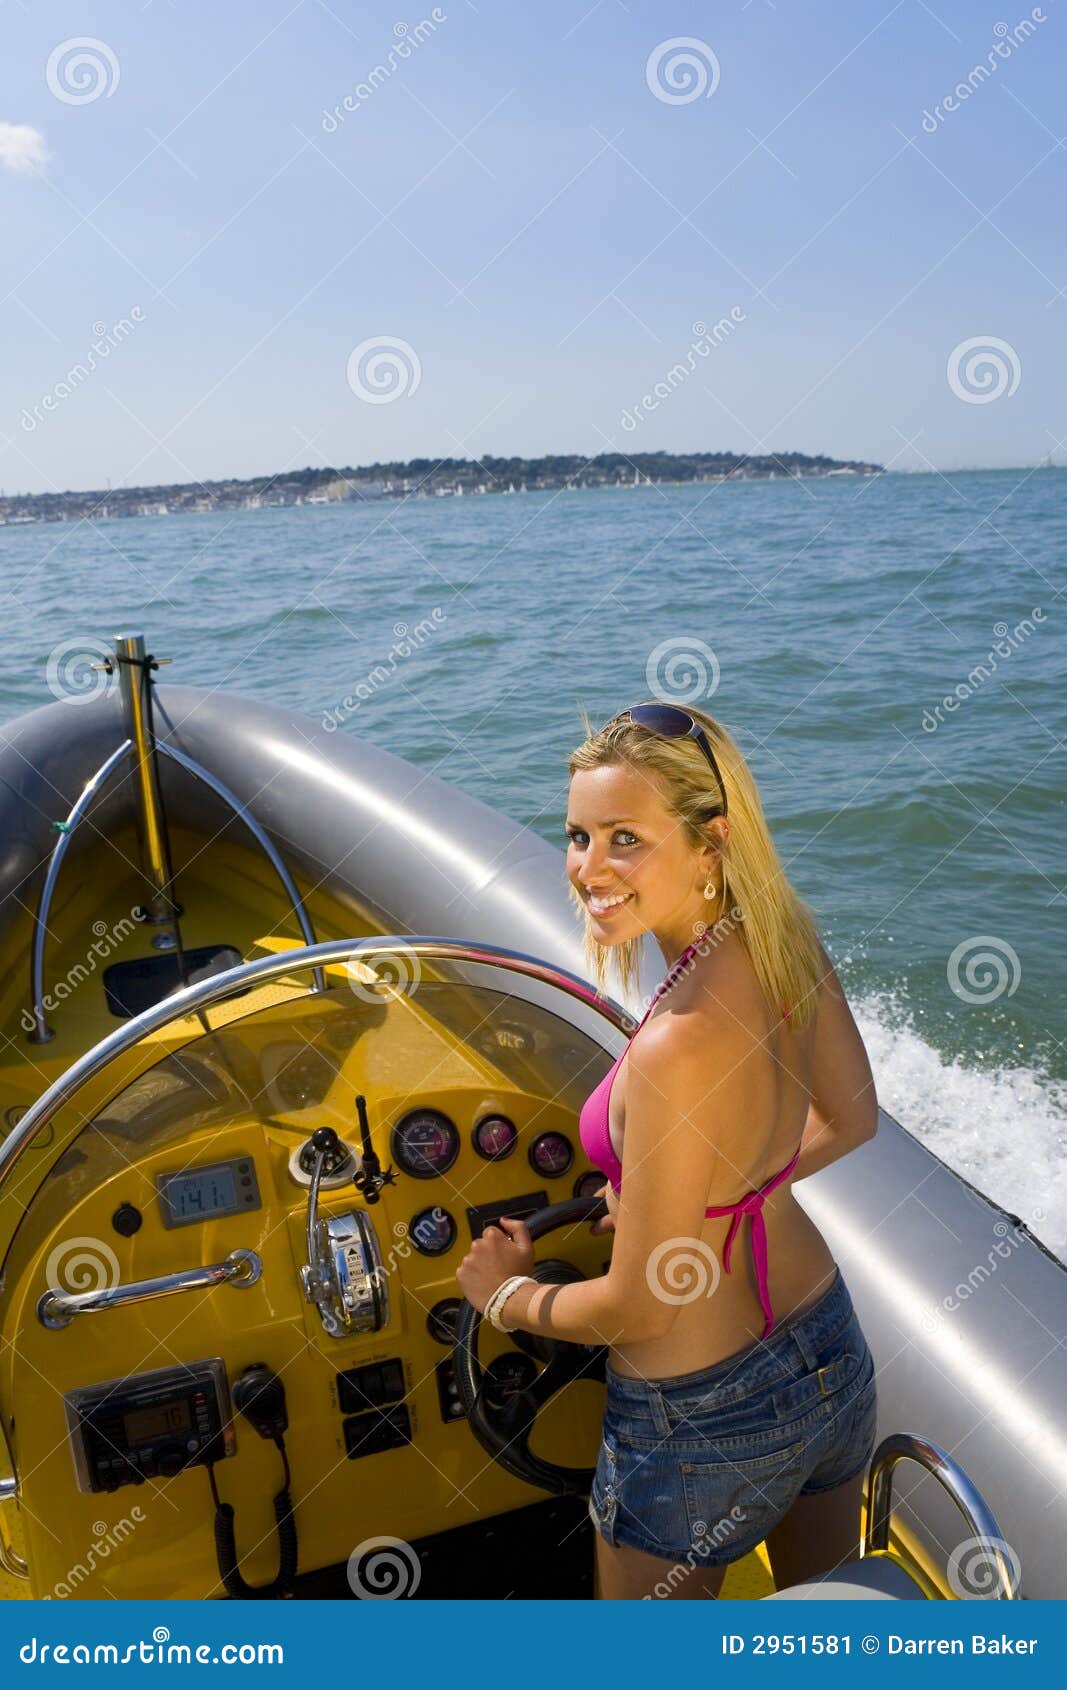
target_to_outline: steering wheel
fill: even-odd
[[[480,1443],[508,1472],[530,1484],[560,1495],[589,1493],[595,1469],[562,1466],[542,1459],[531,1451],[528,1444],[539,1410],[563,1387],[579,1379],[605,1380],[606,1345],[592,1346],[515,1331],[511,1339],[523,1353],[546,1363],[536,1377],[502,1404],[495,1403],[486,1388],[486,1376],[479,1359],[478,1342],[483,1316],[464,1299],[457,1320],[454,1359],[455,1376],[470,1428]],[[603,1197],[581,1197],[554,1204],[524,1218],[534,1241],[563,1227],[594,1221],[608,1213]],[[536,1264],[531,1275],[541,1283],[580,1283],[584,1277],[572,1264],[556,1260]]]

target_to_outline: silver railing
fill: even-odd
[[[137,811],[146,877],[152,885],[150,923],[176,928],[179,911],[171,892],[172,874],[154,753],[161,752],[215,793],[242,822],[273,867],[290,902],[306,944],[315,944],[314,930],[302,898],[284,860],[263,828],[220,779],[168,742],[156,739],[138,677],[148,677],[150,667],[171,661],[147,656],[143,634],[114,635],[115,654],[98,667],[118,672],[127,737],[89,779],[65,820],[56,824],[60,835],[52,852],[35,915],[31,955],[32,1043],[47,1043],[54,1035],[45,1014],[44,954],[50,910],[58,876],[74,832],[92,804],[121,766],[132,761],[137,787]],[[315,990],[324,990],[322,975],[316,973]]]
[[[51,1331],[67,1327],[75,1316],[104,1312],[108,1310],[195,1290],[204,1290],[228,1283],[238,1288],[249,1287],[258,1281],[262,1273],[261,1259],[253,1250],[237,1248],[222,1262],[194,1267],[151,1278],[95,1288],[86,1292],[76,1293],[50,1288],[38,1300],[36,1311],[39,1322]]]
[[[898,1433],[887,1436],[873,1454],[866,1485],[866,1521],[863,1553],[885,1552],[889,1545],[894,1470],[901,1460],[912,1460],[939,1482],[962,1514],[970,1530],[975,1549],[994,1580],[996,1593],[1000,1599],[1019,1599],[1020,1573],[1017,1558],[1007,1543],[987,1502],[962,1468],[940,1446],[915,1434]]]

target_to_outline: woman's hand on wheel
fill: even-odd
[[[618,1209],[618,1199],[612,1185],[608,1182],[595,1194],[607,1201],[608,1213],[590,1225],[590,1233],[596,1235],[613,1233],[615,1231],[616,1217]]]

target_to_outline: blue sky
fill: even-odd
[[[903,469],[1066,462],[1067,317],[1062,91],[1067,61],[1063,0],[1032,8],[948,0],[806,5],[750,0],[710,7],[645,0],[529,4],[353,5],[315,0],[50,4],[30,10],[7,1],[0,89],[0,194],[4,341],[0,484],[6,492],[182,481],[396,457],[621,450],[796,450],[876,460]],[[352,349],[379,338],[401,344],[400,395],[372,404],[348,381]],[[948,374],[992,336],[991,392]],[[670,68],[681,37],[696,41],[694,83],[656,82]],[[729,333],[695,357],[696,330],[734,312]],[[79,39],[89,39],[89,84],[65,68]],[[640,406],[680,361],[688,371],[652,409]],[[86,376],[66,381],[102,334],[108,349]],[[948,111],[942,102],[979,64],[988,69]]]

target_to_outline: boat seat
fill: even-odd
[[[817,1579],[778,1591],[762,1600],[787,1599],[846,1600],[907,1600],[926,1599],[924,1590],[899,1563],[884,1554],[876,1554],[848,1562]]]

